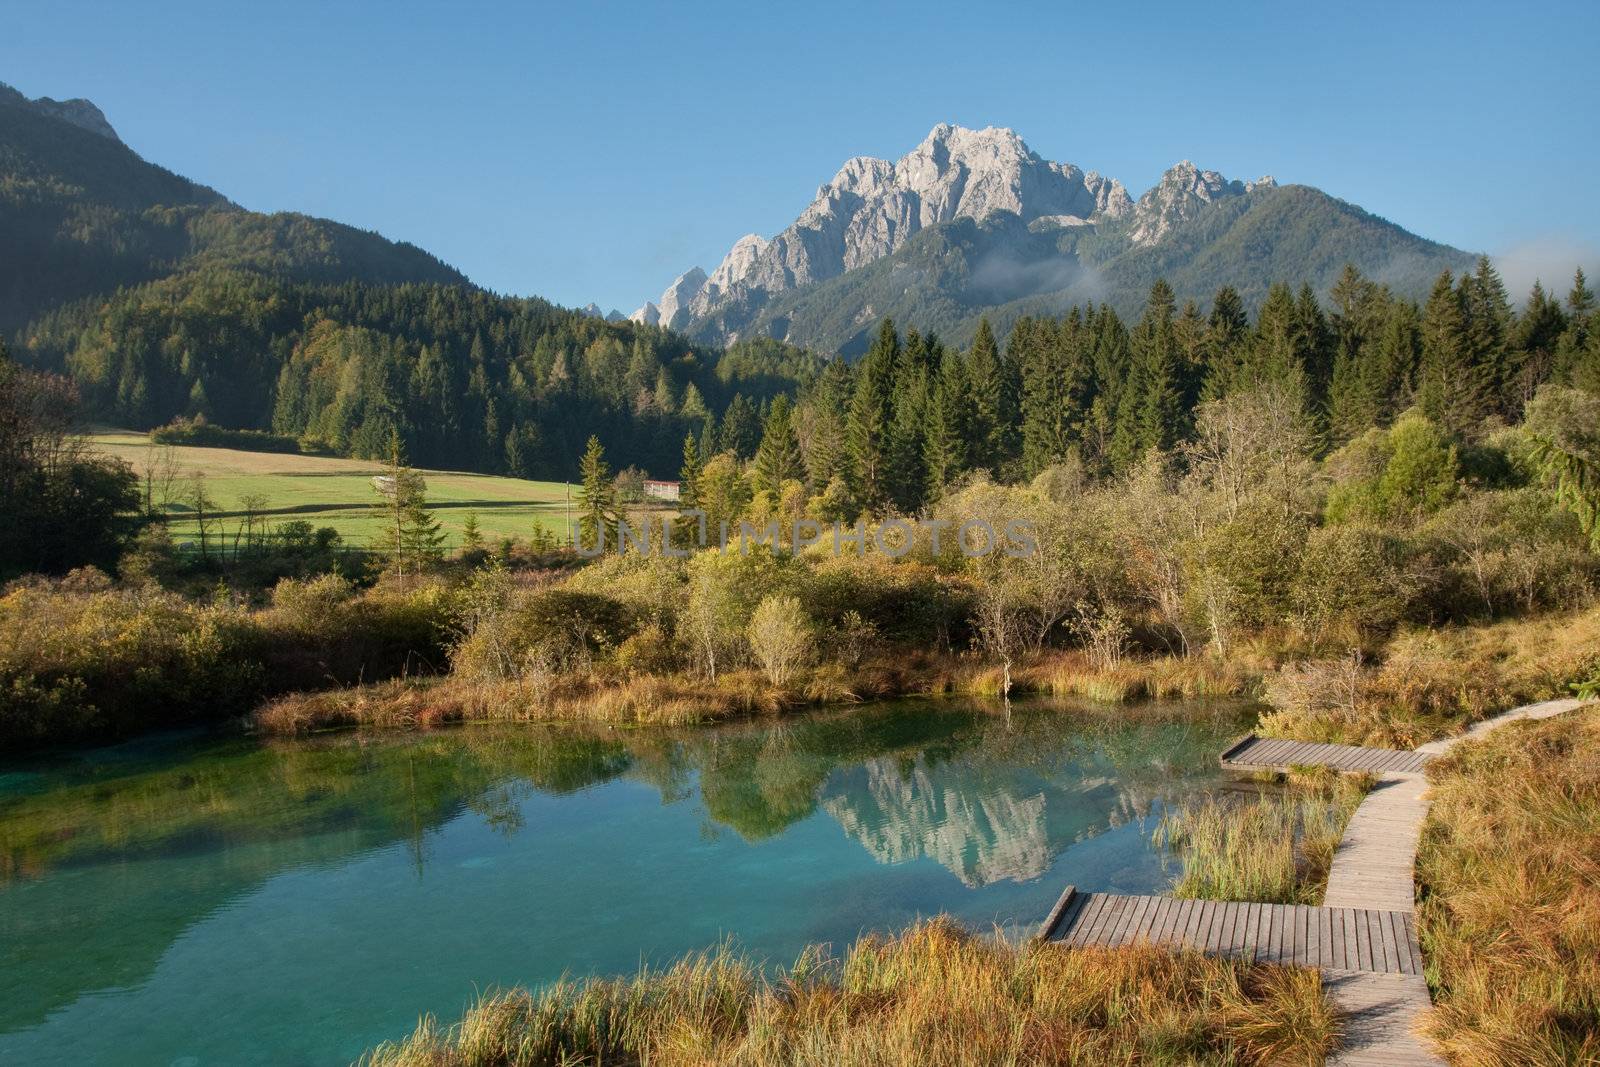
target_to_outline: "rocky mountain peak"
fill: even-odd
[[[1128,234],[1135,245],[1146,245],[1158,242],[1175,226],[1194,217],[1206,207],[1222,199],[1244,195],[1258,187],[1273,187],[1277,184],[1269,175],[1256,182],[1231,181],[1216,171],[1201,169],[1186,158],[1167,170],[1157,184],[1140,197],[1132,212]]]
[[[48,97],[30,99],[4,83],[0,83],[0,93],[38,112],[64,121],[121,144],[118,135],[101,110],[89,100],[80,98],[58,101]]]
[[[793,224],[769,240],[753,234],[740,238],[709,278],[697,270],[681,276],[657,304],[660,324],[677,328],[737,306],[738,317],[746,317],[777,293],[832,278],[891,254],[923,228],[963,218],[982,220],[997,212],[1012,212],[1028,223],[1042,218],[1062,226],[1125,217],[1134,205],[1121,184],[1075,166],[1048,161],[1035,154],[1013,129],[993,127],[976,130],[941,122],[912,150],[896,162],[863,155],[848,159]],[[698,290],[686,295],[686,283],[699,278]],[[648,304],[634,315],[646,315]]]

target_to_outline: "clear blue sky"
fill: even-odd
[[[630,310],[692,264],[711,269],[738,235],[781,230],[849,155],[901,156],[938,121],[1015,127],[1038,153],[1121,179],[1135,197],[1182,157],[1232,176],[1313,184],[1434,239],[1499,254],[1518,248],[1564,275],[1574,254],[1600,246],[1599,3],[1161,4],[732,3],[497,5],[167,3],[159,6],[0,0],[0,78],[32,96],[90,97],[137,152],[258,210],[294,209],[335,218],[420,244],[494,290]]]

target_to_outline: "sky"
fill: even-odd
[[[1164,4],[721,3],[411,4],[407,3],[127,4],[0,0],[0,79],[31,96],[91,98],[136,152],[256,210],[295,210],[333,218],[423,246],[493,291],[631,311],[692,265],[711,270],[738,236],[784,229],[851,155],[903,156],[938,122],[1015,128],[1038,154],[1120,179],[1136,197],[1181,158],[1232,176],[1312,184],[1432,239],[1496,255],[1516,293],[1539,274],[1564,293],[1574,261],[1600,261],[1600,123],[1593,117],[1600,80],[1600,3]]]

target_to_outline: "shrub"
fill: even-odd
[[[170,594],[98,588],[78,593],[49,582],[38,581],[12,588],[0,601],[0,748],[108,737],[241,713],[263,689],[264,671],[255,653],[260,633],[246,614],[231,608],[194,605]]]
[[[772,684],[781,688],[815,655],[815,636],[811,621],[802,608],[798,599],[792,596],[769,596],[762,601],[753,614],[747,632],[752,650]]]
[[[453,663],[457,672],[467,677],[500,678],[587,670],[597,656],[612,651],[633,632],[636,623],[624,604],[607,596],[564,587],[549,587],[508,597],[503,608],[487,617],[455,647]]]

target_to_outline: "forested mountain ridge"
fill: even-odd
[[[382,284],[410,282],[465,284],[465,276],[417,247],[324,219],[292,213],[263,214],[244,210],[219,193],[142,159],[119,139],[98,109],[86,101],[32,101],[8,86],[0,85],[0,231],[7,235],[7,254],[0,258],[0,334],[15,332],[49,309],[80,298],[198,268],[225,267],[273,273],[300,282],[338,282],[353,279]]]
[[[88,101],[34,101],[0,86],[0,229],[9,243],[0,264],[0,337],[11,334],[16,355],[31,366],[70,373],[94,417],[142,429],[185,417],[306,438],[345,454],[387,457],[394,436],[417,464],[549,478],[570,476],[587,436],[599,433],[618,462],[666,472],[676,468],[685,432],[706,436],[706,445],[753,449],[763,402],[819,369],[810,356],[769,340],[720,352],[662,330],[479,290],[457,271],[417,247],[300,213],[250,213],[214,191],[139,158]]]
[[[965,344],[986,315],[1002,337],[1022,315],[1060,314],[1084,302],[1109,303],[1124,315],[1136,315],[1154,279],[1166,277],[1179,299],[1207,300],[1221,284],[1233,287],[1251,309],[1261,306],[1271,283],[1308,284],[1325,297],[1346,263],[1386,284],[1398,295],[1421,299],[1441,270],[1471,269],[1474,256],[1423,238],[1311,187],[1231,180],[1183,161],[1135,203],[1117,182],[1036,156],[1011,130],[972,131],[941,125],[918,148],[897,162],[852,159],[792,226],[769,242],[755,234],[741,238],[713,274],[689,271],[634,317],[675,326],[708,343],[758,335],[852,357],[865,350],[876,322],[884,316]]]

